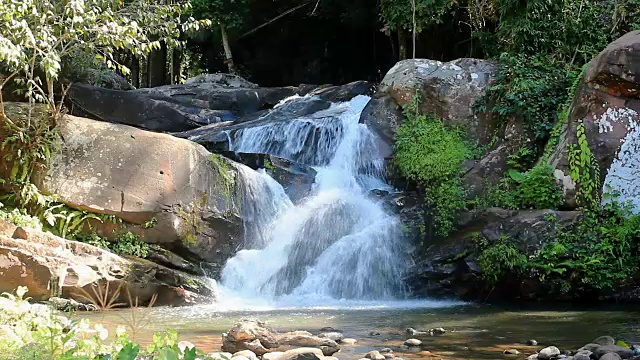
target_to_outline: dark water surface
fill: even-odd
[[[178,330],[181,340],[186,340],[207,351],[220,351],[221,334],[242,318],[258,318],[279,331],[306,330],[316,334],[323,327],[329,326],[344,332],[345,337],[358,339],[358,343],[353,346],[344,346],[335,356],[341,359],[360,359],[367,351],[389,347],[393,349],[396,356],[418,359],[521,359],[545,346],[555,345],[562,349],[576,349],[602,335],[610,335],[631,344],[640,342],[640,309],[633,307],[615,307],[583,308],[563,305],[550,308],[530,307],[513,307],[509,308],[485,305],[460,305],[442,308],[413,308],[395,309],[391,308],[361,309],[298,309],[263,311],[241,311],[221,312],[207,306],[121,310],[82,314],[78,316],[102,323],[113,332],[117,325],[125,325],[133,329],[132,334],[136,341],[148,344],[154,332],[169,329]],[[405,332],[408,327],[423,329],[442,327],[449,331],[443,336],[415,336],[423,341],[423,348],[410,351],[400,347],[409,336]],[[517,356],[501,354],[506,349],[516,349],[523,353]],[[536,339],[541,346],[531,347],[525,345],[528,339]],[[380,332],[377,336],[370,335],[371,331]]]

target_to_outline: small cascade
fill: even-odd
[[[278,183],[261,170],[256,172],[247,168],[242,171],[246,190],[245,201],[247,227],[245,248],[229,259],[222,272],[221,287],[236,298],[287,299],[299,304],[309,304],[328,299],[387,300],[402,297],[404,290],[401,279],[407,267],[406,246],[398,219],[384,211],[381,204],[367,196],[372,189],[388,188],[383,179],[383,161],[378,155],[373,135],[359,120],[360,114],[370,99],[365,96],[357,96],[349,102],[336,104],[313,115],[284,122],[277,122],[235,132],[230,142],[232,150],[237,152],[271,154],[313,167],[317,172],[314,188],[311,194],[296,206],[291,203]]]

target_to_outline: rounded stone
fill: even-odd
[[[561,354],[560,350],[556,347],[554,346],[550,346],[541,350],[538,354],[538,359],[543,360],[548,360],[552,358],[556,357]]]
[[[365,355],[365,359],[366,358],[370,360],[386,360],[386,358],[378,351],[371,351]]]
[[[528,340],[527,343],[528,346],[537,346],[538,344],[538,342],[536,340],[532,339],[530,340]]]
[[[415,347],[420,346],[422,343],[423,342],[417,339],[413,339],[413,338],[405,341],[404,344],[408,346]]]

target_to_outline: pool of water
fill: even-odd
[[[517,307],[428,302],[407,302],[396,304],[363,304],[349,307],[340,305],[309,308],[290,308],[253,311],[224,310],[217,306],[201,306],[174,308],[161,307],[79,314],[78,316],[102,323],[113,331],[118,324],[127,326],[135,340],[144,344],[149,343],[154,332],[172,328],[180,333],[180,340],[186,340],[207,351],[220,351],[222,333],[228,330],[237,321],[244,318],[258,318],[279,331],[304,330],[317,334],[324,326],[341,330],[346,337],[358,339],[358,343],[353,346],[344,346],[335,356],[342,360],[358,360],[368,351],[389,347],[393,349],[396,356],[413,359],[502,359],[525,358],[502,354],[505,349],[516,349],[527,355],[545,346],[555,345],[562,349],[575,349],[602,335],[610,335],[631,344],[640,342],[640,309],[619,307],[584,308],[561,305],[552,309],[531,306]],[[423,329],[442,327],[448,331],[445,336],[410,336],[405,333],[408,327]],[[405,350],[400,346],[409,336],[423,340],[423,346],[419,349]],[[541,344],[537,347],[525,346],[528,339],[536,339]],[[370,335],[374,331],[381,335]]]

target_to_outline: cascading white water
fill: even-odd
[[[245,153],[268,153],[312,166],[317,172],[313,192],[298,205],[293,205],[286,196],[281,186],[262,171],[256,172],[246,169],[243,174],[247,189],[246,198],[248,222],[246,248],[228,261],[222,272],[221,291],[239,298],[287,299],[296,304],[318,303],[331,299],[384,300],[403,296],[402,277],[407,265],[406,250],[400,224],[395,217],[385,212],[381,204],[369,198],[368,194],[370,190],[387,186],[382,179],[383,160],[379,158],[373,135],[365,125],[358,123],[361,112],[370,99],[365,96],[359,96],[346,103],[334,104],[330,108],[308,117],[242,130],[233,134],[230,148],[234,151]]]

